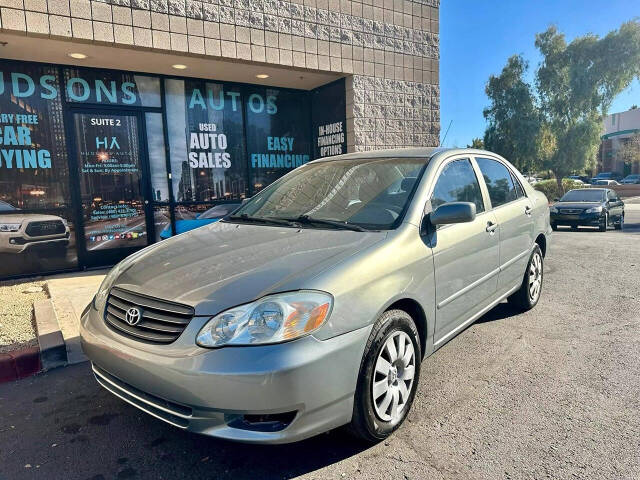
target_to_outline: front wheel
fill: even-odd
[[[392,434],[404,421],[411,407],[417,387],[419,377],[421,356],[419,337],[414,321],[407,313],[401,310],[389,310],[380,316],[373,328],[367,343],[360,370],[354,401],[353,417],[349,429],[355,436],[368,442],[378,442]]]
[[[553,231],[557,231],[558,229],[558,225],[554,222],[552,222],[551,225],[551,227]]]
[[[601,217],[600,223],[599,226],[599,231],[602,232],[606,232],[609,222],[608,214],[605,211],[604,217]]]
[[[520,310],[525,311],[532,309],[538,302],[542,290],[543,276],[543,257],[542,252],[539,246],[535,244],[534,248],[529,260],[520,289],[508,297],[508,302]]]
[[[614,227],[617,230],[621,230],[623,229],[624,219],[624,214],[622,214],[619,219],[618,223],[615,224]]]

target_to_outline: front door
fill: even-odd
[[[112,265],[136,250],[148,245],[153,237],[153,219],[148,199],[149,191],[146,170],[148,165],[144,140],[144,125],[138,113],[114,113],[95,111],[82,111],[72,113],[72,122],[75,147],[74,151],[77,187],[80,203],[78,240],[81,265],[88,267]]]
[[[439,174],[431,198],[431,205],[433,209],[444,203],[461,201],[474,203],[476,207],[476,218],[473,222],[439,226],[431,242],[434,263],[436,290],[436,324],[434,342],[436,347],[449,339],[467,324],[475,313],[491,302],[496,295],[499,266],[499,237],[496,230],[497,223],[492,211],[487,211],[479,181],[469,158],[460,158],[447,163]]]

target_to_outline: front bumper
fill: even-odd
[[[601,223],[602,213],[591,213],[587,214],[583,213],[577,214],[550,213],[550,222],[557,225],[566,226],[597,226]]]
[[[194,317],[179,339],[168,345],[151,345],[125,337],[111,330],[94,308],[89,308],[82,318],[80,333],[83,350],[92,362],[97,381],[117,396],[152,415],[185,430],[225,439],[255,443],[286,443],[300,440],[348,423],[352,415],[354,394],[363,352],[371,327],[367,327],[323,341],[310,336],[283,344],[248,347],[225,347],[217,349],[206,349],[195,346],[195,335],[209,318]],[[280,414],[295,412],[294,418],[284,429],[277,431],[259,431],[249,428],[240,421],[246,415]]]
[[[65,234],[43,237],[30,237],[23,233],[19,232],[12,232],[0,234],[0,253],[14,253],[19,254],[37,251],[52,250],[54,249],[61,250],[68,248],[70,234],[68,230]]]

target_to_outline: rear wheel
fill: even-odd
[[[419,379],[421,355],[419,337],[415,324],[410,316],[402,310],[391,310],[382,314],[374,326],[366,346],[360,370],[354,401],[353,417],[349,428],[350,432],[359,438],[368,442],[378,442],[392,434],[404,421],[412,405]]]
[[[520,289],[507,298],[509,303],[522,311],[526,311],[532,309],[538,302],[542,290],[543,276],[543,256],[540,248],[536,243],[530,257],[523,279]]]

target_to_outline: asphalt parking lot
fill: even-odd
[[[99,388],[85,363],[13,383],[0,385],[0,479],[171,479],[188,478],[235,479],[305,478],[392,479],[580,478],[640,479],[640,205],[628,211],[625,230],[600,233],[593,230],[556,232],[546,260],[545,283],[539,305],[532,312],[517,314],[503,303],[424,362],[417,398],[405,425],[386,442],[366,448],[338,430],[297,444],[271,447],[239,445],[188,434],[145,415]]]

